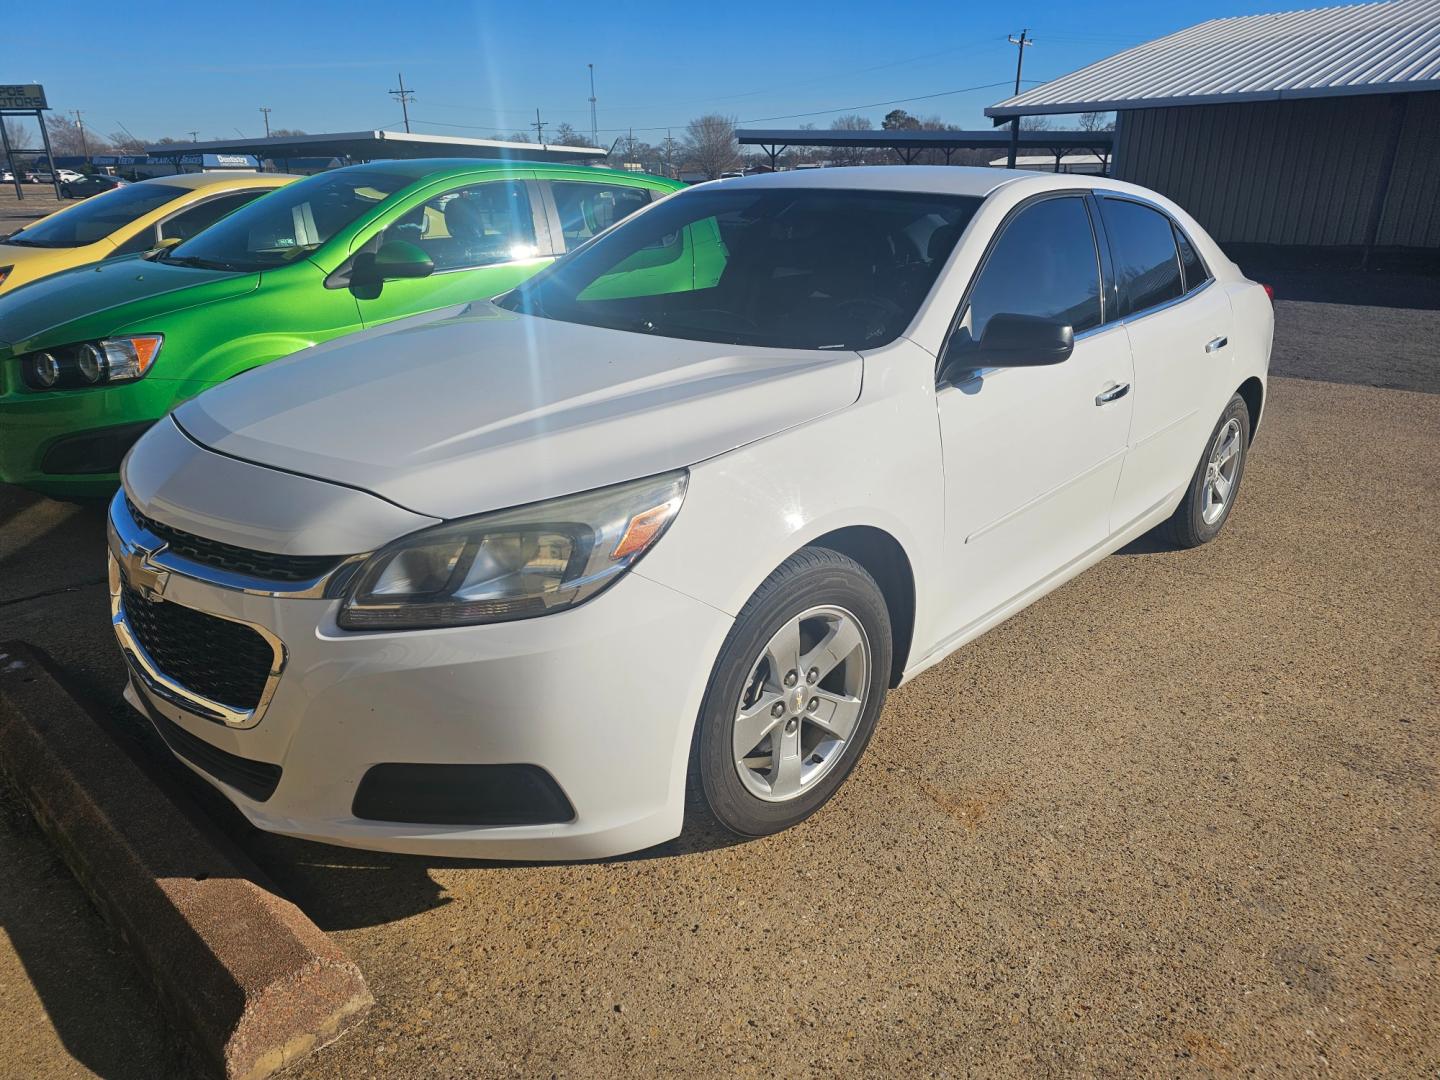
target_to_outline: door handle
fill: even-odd
[[[1213,339],[1205,345],[1205,349],[1206,353],[1212,353],[1224,348],[1228,345],[1228,337],[1224,336],[1220,336]]]
[[[1098,407],[1120,399],[1129,393],[1132,386],[1128,383],[1114,386],[1101,392],[1095,399],[1095,403]]]

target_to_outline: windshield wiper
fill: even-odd
[[[182,257],[172,257],[167,253],[158,260],[168,265],[178,265],[196,268],[226,271],[233,271],[239,269],[232,264],[203,259],[197,256]]]
[[[72,246],[61,243],[47,243],[40,241],[30,240],[12,236],[0,242],[11,245],[41,248],[54,248]]]

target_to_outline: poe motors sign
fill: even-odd
[[[0,84],[0,110],[38,111],[49,109],[43,86],[36,84],[16,84],[12,85]]]

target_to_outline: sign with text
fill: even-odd
[[[0,110],[26,110],[30,111],[48,109],[43,86],[36,84],[20,84],[12,85],[0,84]]]

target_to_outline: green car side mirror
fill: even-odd
[[[385,242],[374,255],[368,276],[378,281],[408,278],[419,278],[431,275],[435,269],[434,263],[428,254],[414,243],[396,239]]]

